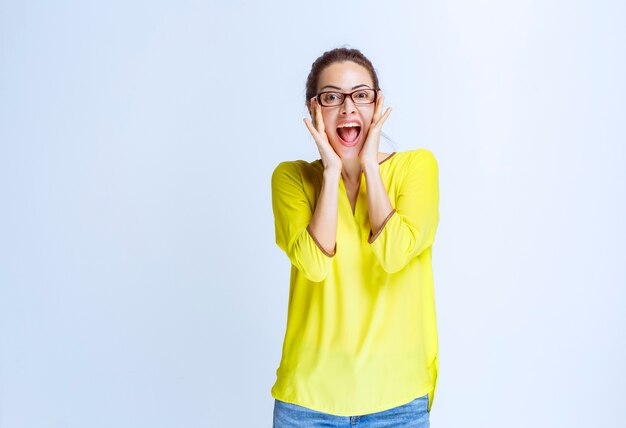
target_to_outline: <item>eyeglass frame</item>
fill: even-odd
[[[317,94],[315,98],[322,107],[336,107],[341,106],[345,102],[346,96],[349,96],[352,101],[355,105],[366,105],[376,103],[378,95],[378,90],[371,88],[362,88],[354,91],[350,93],[345,93],[337,91],[323,91]],[[341,94],[344,98],[340,104],[334,105],[324,105],[320,100],[320,95],[324,94],[326,93],[332,93]],[[353,94],[357,92],[364,91],[374,91],[374,99],[370,102],[358,102],[353,99]]]

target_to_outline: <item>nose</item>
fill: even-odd
[[[354,102],[350,96],[346,96],[344,100],[344,102],[341,106],[341,113],[344,114],[352,113],[356,111],[356,107],[354,103]]]

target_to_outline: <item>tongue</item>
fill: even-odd
[[[338,128],[337,133],[338,131],[338,134],[344,141],[349,142],[353,142],[357,137],[359,132],[359,128],[357,127],[346,127],[342,128]]]

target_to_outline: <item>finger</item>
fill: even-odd
[[[323,116],[321,110],[321,105],[317,102],[317,98],[315,101],[316,107],[316,117],[318,120],[318,127],[317,125],[318,132],[323,133],[325,130],[325,128],[323,120]]]
[[[314,98],[311,98],[309,101],[309,106],[308,111],[311,118],[312,120],[314,116],[314,101],[313,103]]]
[[[317,141],[319,137],[319,135],[317,131],[314,126],[308,119],[304,118],[303,120],[306,126],[314,139],[315,140]]]
[[[310,114],[312,122],[315,123],[315,118],[316,108],[315,103],[315,99],[313,96],[310,101],[311,108],[310,110]]]
[[[315,128],[314,126],[308,119],[304,118],[304,122],[312,136],[313,136],[314,140],[320,149],[327,144],[322,136],[325,134],[320,134]]]
[[[383,102],[383,98],[385,98],[381,95],[377,100],[374,114],[373,121],[375,124],[380,119],[382,110]]]
[[[392,110],[392,108],[390,107],[388,107],[384,114],[380,117],[374,126],[378,127],[382,127],[382,125],[386,120],[390,114]]]
[[[313,125],[313,126],[317,128],[317,120],[316,116],[317,108],[315,104],[315,97],[314,97],[312,98],[311,99],[311,117]]]

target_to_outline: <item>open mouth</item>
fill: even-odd
[[[360,134],[361,130],[361,126],[352,126],[348,127],[341,127],[337,128],[337,134],[342,141],[343,142],[348,145],[352,145],[356,143]]]

